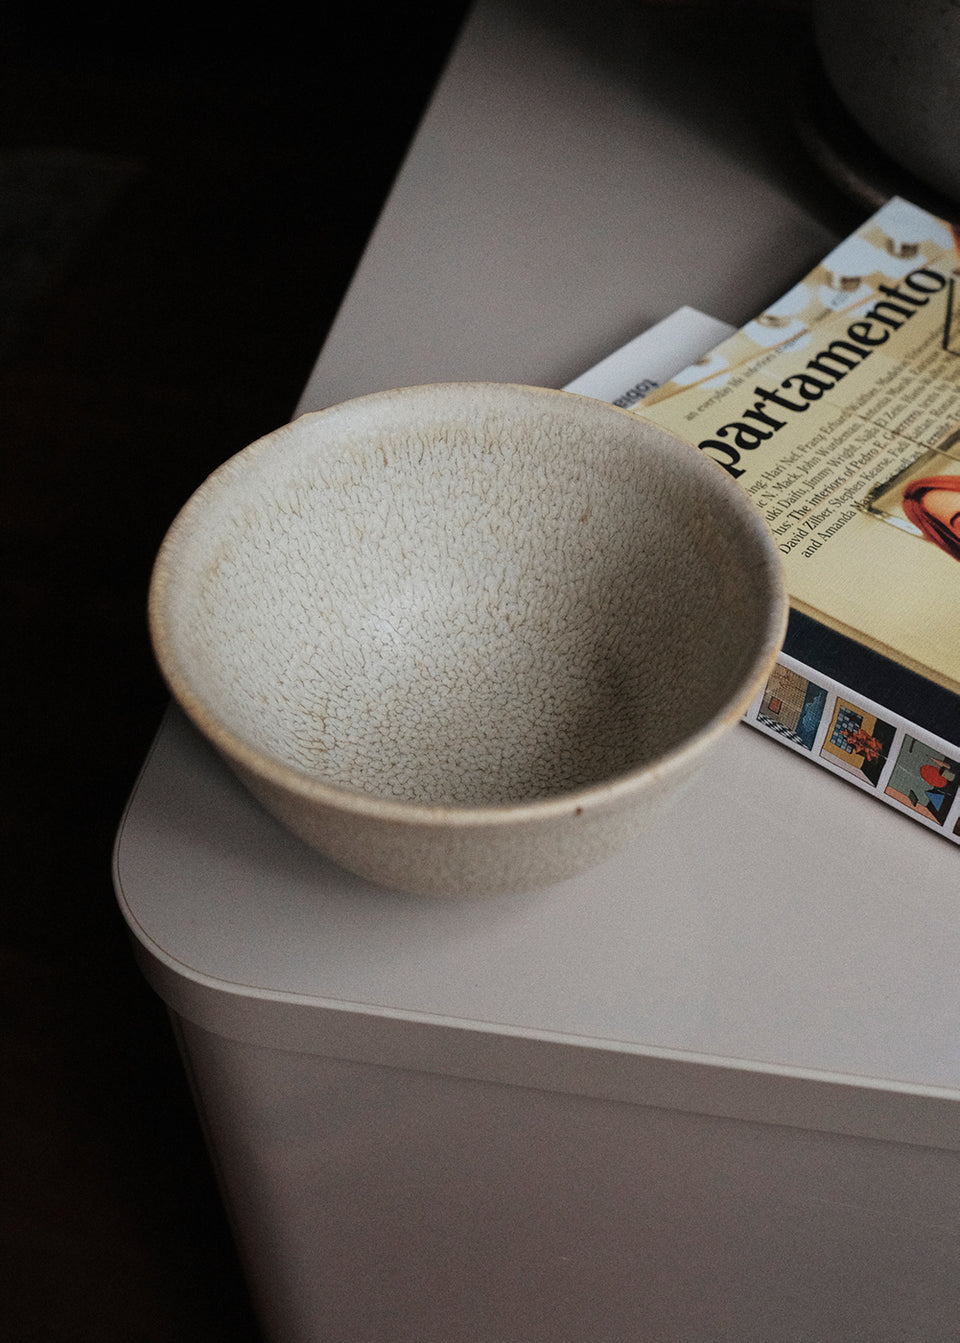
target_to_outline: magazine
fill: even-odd
[[[729,472],[761,508],[781,553],[791,601],[790,622],[782,656],[763,694],[745,717],[753,725],[960,845],[960,283],[960,239],[954,226],[894,197],[777,302],[739,331],[684,308],[567,387],[620,404],[683,437]],[[690,342],[700,340],[700,352],[689,359]]]

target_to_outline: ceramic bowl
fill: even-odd
[[[960,200],[960,5],[955,0],[812,0],[813,28],[819,55],[830,83],[848,112],[873,141],[900,166],[955,204]]]
[[[261,803],[288,829],[351,871],[398,890],[446,896],[515,892],[556,882],[599,862],[632,837],[679,790],[761,689],[781,643],[787,613],[778,554],[756,507],[713,461],[627,411],[565,392],[498,384],[442,384],[374,394],[298,419],[239,452],[204,482],[175,519],[157,557],[150,589],[150,626],[156,657],[174,697]]]

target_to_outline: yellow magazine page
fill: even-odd
[[[768,522],[781,552],[793,606],[960,693],[960,255],[954,228],[898,198],[886,205],[775,305],[641,403],[635,413],[664,426],[709,455],[751,495]]]

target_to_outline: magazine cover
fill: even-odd
[[[792,608],[955,693],[960,693],[960,238],[954,226],[894,197],[766,312],[642,398],[634,411],[688,440],[735,477],[761,509],[781,550]]]

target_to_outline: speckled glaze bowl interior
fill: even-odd
[[[376,394],[298,419],[231,458],[202,485],[175,520],[157,558],[149,598],[155,656],[175,697],[264,805],[295,833],[357,873],[403,890],[449,895],[518,890],[558,880],[599,860],[630,837],[645,816],[693,772],[703,753],[758,693],[782,639],[786,607],[777,553],[755,508],[717,466],[664,432],[604,403],[560,392],[492,384],[445,384]]]

